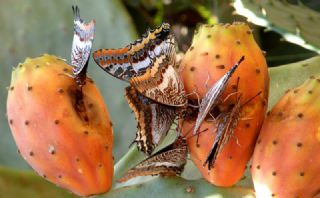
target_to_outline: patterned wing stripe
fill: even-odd
[[[162,52],[166,53],[171,46],[174,45],[174,39],[172,35],[170,35],[170,27],[168,23],[163,23],[162,25],[154,30],[150,30],[145,33],[142,38],[137,40],[133,43],[123,48],[117,49],[101,49],[94,52],[93,55],[95,61],[100,67],[113,76],[126,81],[129,81],[130,78],[143,74],[145,71],[154,61]]]

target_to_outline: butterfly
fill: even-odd
[[[240,120],[242,107],[249,103],[251,101],[256,97],[262,93],[261,90],[260,92],[251,98],[243,104],[241,104],[240,100],[242,96],[240,92],[240,96],[236,95],[236,99],[234,105],[232,105],[231,109],[228,110],[219,114],[217,118],[216,136],[207,158],[202,166],[206,166],[207,163],[209,171],[213,167],[217,157],[219,153],[223,150],[224,146],[228,143],[230,139],[233,135],[234,131],[238,124]],[[237,88],[239,81],[239,77],[238,79]],[[236,90],[236,94],[238,94],[237,92]]]
[[[167,133],[176,116],[176,109],[173,107],[180,105],[185,105],[187,101],[186,98],[180,97],[185,95],[183,85],[179,77],[174,69],[174,63],[168,63],[174,59],[162,53],[155,61],[153,65],[149,67],[143,75],[131,78],[130,81],[131,86],[130,87],[131,93],[135,92],[136,98],[141,99],[132,101],[129,96],[128,91],[126,91],[126,97],[130,107],[135,112],[135,116],[138,122],[138,128],[135,141],[138,147],[141,151],[150,155],[154,149],[160,142]],[[151,139],[151,137],[158,137],[155,139]],[[175,54],[175,52],[170,54],[170,55]],[[141,108],[134,108],[138,106]],[[144,105],[137,105],[142,104]],[[148,116],[141,116],[146,115]]]
[[[71,52],[71,64],[73,67],[73,75],[75,76],[77,84],[81,86],[85,84],[86,74],[87,69],[94,37],[95,24],[95,20],[90,21],[89,23],[85,23],[80,17],[80,12],[78,7],[76,6],[72,6],[73,13],[74,17],[74,34]]]
[[[115,77],[130,83],[130,87],[126,88],[126,98],[130,107],[133,111],[138,122],[136,137],[134,141],[137,145],[139,150],[150,155],[166,134],[173,122],[176,116],[175,106],[183,106],[187,104],[187,99],[185,95],[183,84],[175,69],[175,42],[174,38],[170,33],[170,25],[164,22],[161,26],[153,30],[149,30],[144,34],[142,38],[121,49],[111,49],[113,50],[102,49],[95,51],[93,55],[95,62],[102,68],[110,74]],[[123,59],[128,58],[128,61]]]
[[[194,128],[193,134],[196,134],[199,129],[201,124],[211,109],[212,109],[218,104],[219,100],[225,89],[227,85],[228,80],[229,80],[235,71],[244,59],[243,55],[238,62],[233,66],[232,66],[230,70],[217,81],[208,91],[201,101],[200,105],[199,110]]]
[[[156,175],[167,176],[180,175],[182,172],[187,161],[187,156],[188,152],[186,140],[183,137],[179,136],[173,143],[169,145],[152,155],[146,159],[139,163],[124,174],[121,178],[116,181],[120,182],[124,182],[135,177],[141,176]]]

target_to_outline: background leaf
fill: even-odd
[[[235,0],[234,5],[237,14],[247,17],[249,21],[255,24],[266,27],[277,32],[283,36],[287,41],[300,45],[306,48],[320,53],[320,28],[314,28],[315,23],[320,20],[320,15],[318,12],[314,11],[300,3],[300,5],[293,5],[286,1],[260,0]]]

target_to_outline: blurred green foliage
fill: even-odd
[[[43,179],[35,174],[28,171],[18,171],[7,168],[0,167],[0,197],[3,198],[59,198],[72,198],[77,197],[62,189],[57,187],[53,184]]]
[[[316,22],[320,20],[320,13],[317,12],[303,5],[294,5],[284,1],[277,1],[243,0],[236,0],[233,4],[235,8],[237,13],[244,16],[248,18],[248,21],[258,25],[263,26],[270,30],[276,31],[283,36],[283,38],[290,42],[300,45],[315,52],[320,53],[320,30],[317,28],[313,28]]]

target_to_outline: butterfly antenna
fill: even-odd
[[[242,107],[251,102],[251,101],[262,93],[262,91],[259,91],[259,92],[248,100],[243,104],[240,106]]]

